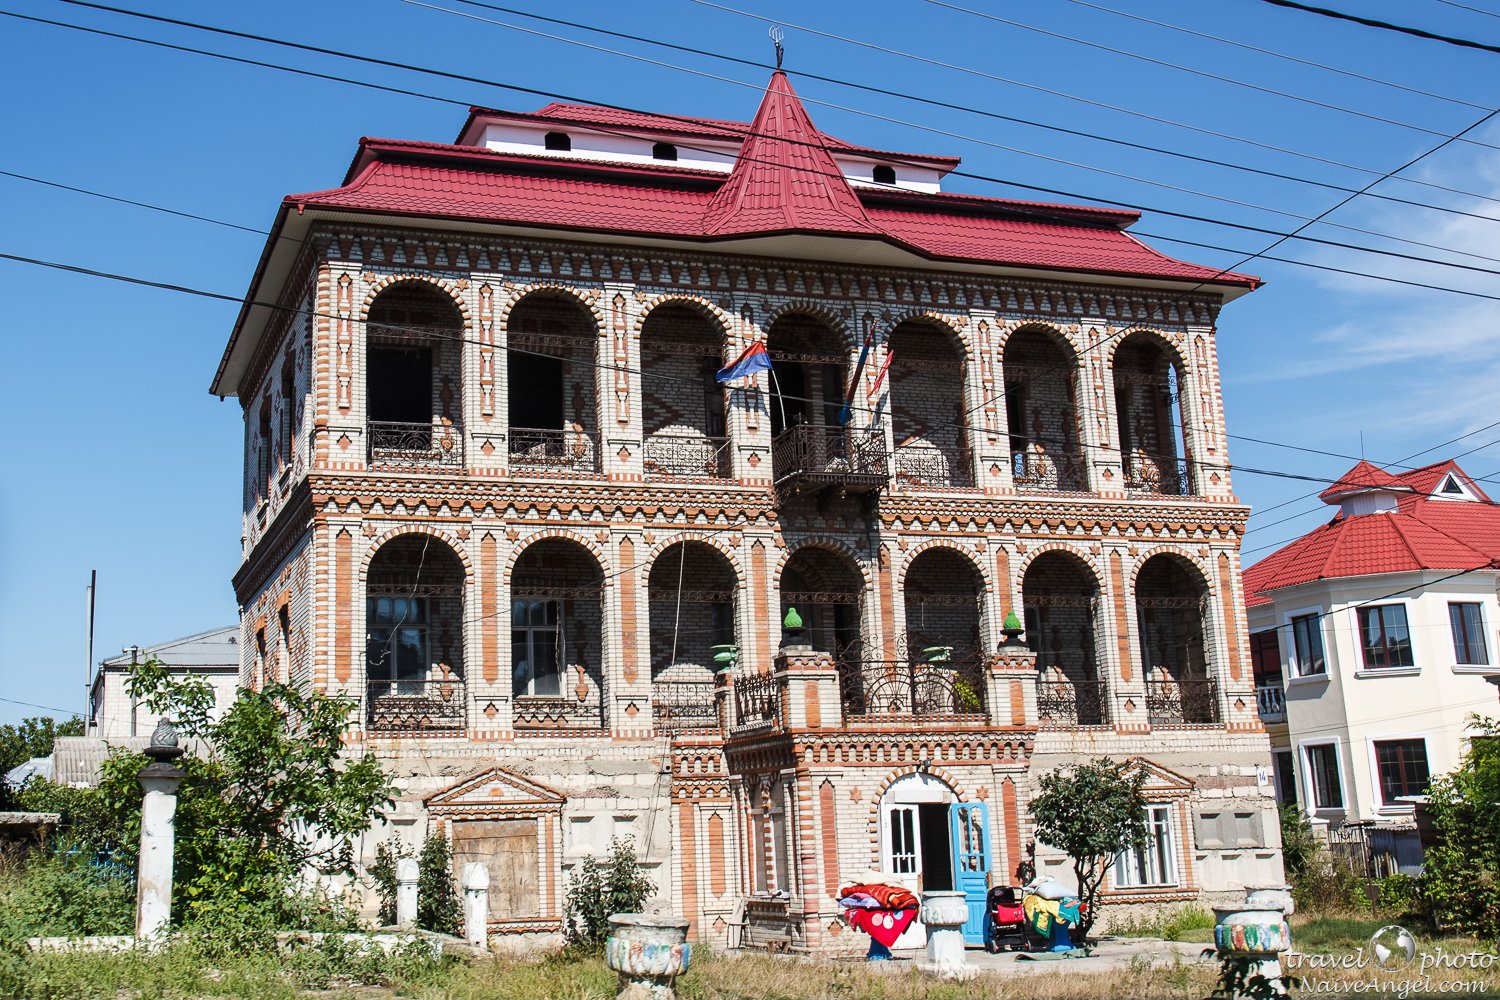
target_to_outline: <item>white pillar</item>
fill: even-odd
[[[416,927],[419,871],[418,862],[412,858],[403,858],[397,861],[396,872],[397,883],[396,900],[396,922],[399,927],[407,929]]]
[[[486,866],[476,862],[465,863],[462,874],[464,930],[464,937],[469,944],[482,949],[488,949],[488,892],[490,877]]]
[[[167,761],[169,757],[153,762],[140,770],[138,779],[144,791],[137,881],[136,938],[144,940],[164,936],[170,921],[173,887],[176,793],[185,772]]]
[[[962,928],[969,917],[965,893],[956,891],[923,892],[920,915],[927,932],[926,961],[917,963],[918,971],[952,980],[968,980],[978,971],[966,961]]]

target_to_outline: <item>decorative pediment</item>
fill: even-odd
[[[1127,763],[1145,773],[1146,779],[1143,791],[1149,795],[1176,792],[1187,793],[1195,786],[1192,779],[1141,756],[1137,756],[1129,759]]]
[[[495,767],[471,776],[427,798],[425,804],[429,811],[440,814],[454,812],[466,813],[485,810],[510,810],[516,807],[525,807],[530,810],[560,810],[566,797],[548,787],[500,768]]]

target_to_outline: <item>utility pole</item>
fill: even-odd
[[[93,721],[92,712],[92,690],[95,626],[95,597],[97,578],[97,570],[91,570],[90,581],[87,587],[87,624],[85,682],[85,704],[83,717],[87,734],[89,725]]]

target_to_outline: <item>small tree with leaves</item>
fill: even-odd
[[[1500,720],[1475,716],[1469,719],[1475,734],[1469,738],[1469,748],[1454,771],[1433,779],[1428,797],[1437,842],[1425,855],[1422,885],[1439,926],[1491,941],[1500,933]]]
[[[567,888],[565,911],[565,936],[570,944],[591,948],[601,948],[610,932],[608,917],[616,913],[639,912],[655,891],[655,886],[642,870],[631,840],[616,839],[611,842],[611,855],[602,863],[592,855],[585,856],[570,876]]]
[[[1077,929],[1079,938],[1086,938],[1098,916],[1100,889],[1120,850],[1143,846],[1149,838],[1143,793],[1145,775],[1136,764],[1100,758],[1072,768],[1055,770],[1041,777],[1039,793],[1032,800],[1030,808],[1039,841],[1064,851],[1072,861],[1080,897],[1086,907]]]

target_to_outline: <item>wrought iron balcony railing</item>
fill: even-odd
[[[985,680],[978,658],[964,657],[940,662],[913,662],[906,660],[846,660],[839,665],[841,696],[846,721],[920,719],[931,721],[979,716],[985,712]]]
[[[367,724],[370,732],[463,732],[467,726],[467,702],[463,678],[450,677],[441,679],[370,680],[367,689]]]
[[[908,444],[899,446],[894,453],[896,476],[898,480],[920,487],[970,487],[973,483],[967,455],[959,449],[947,449],[931,445]]]
[[[1110,721],[1107,689],[1101,681],[1082,681],[1037,679],[1038,716],[1042,723],[1065,727],[1108,725]]]
[[[437,424],[430,422],[416,423],[381,421],[370,421],[367,426],[368,454],[369,466],[390,469],[424,469],[463,466],[463,438],[461,425],[446,420]]]
[[[514,725],[516,729],[549,730],[599,730],[603,725],[600,703],[595,700],[580,701],[571,697],[533,696],[517,696],[514,701]]]
[[[1187,461],[1171,455],[1136,454],[1126,454],[1124,465],[1125,484],[1127,489],[1173,496],[1187,496],[1192,494],[1191,477]]]
[[[685,434],[672,434],[662,433],[649,436],[645,442],[644,453],[644,466],[647,476],[727,478],[729,474],[728,438]]]
[[[844,427],[804,424],[787,429],[774,440],[772,451],[775,480],[778,488],[790,492],[833,486],[853,492],[868,492],[883,489],[889,482],[889,464],[883,436],[878,430],[855,431]]]
[[[1256,697],[1258,716],[1265,722],[1285,722],[1287,717],[1286,712],[1285,694],[1282,685],[1278,683],[1273,685],[1260,685],[1256,687]]]
[[[1221,722],[1216,679],[1196,679],[1149,681],[1147,685],[1147,707],[1151,725],[1214,724]]]
[[[596,472],[598,468],[595,440],[588,432],[572,429],[558,429],[511,427],[509,442],[510,463],[518,470],[553,472]]]
[[[778,686],[773,675],[769,673],[747,673],[734,676],[733,687],[735,698],[737,727],[747,727],[767,725],[776,726],[780,721],[780,698]]]
[[[1066,456],[1056,456],[1047,453],[1025,450],[1012,452],[1011,457],[1012,481],[1017,487],[1025,489],[1076,491],[1082,489],[1076,461]]]
[[[680,681],[659,681],[652,684],[652,698],[655,728],[660,731],[674,731],[717,728],[719,724],[714,688],[711,683]]]

